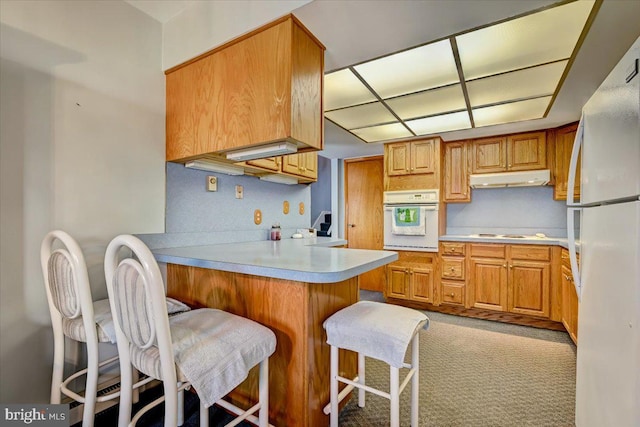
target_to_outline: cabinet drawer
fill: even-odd
[[[465,256],[465,249],[466,245],[462,242],[441,242],[441,250],[443,255],[452,255]]]
[[[457,279],[463,280],[465,277],[464,265],[465,263],[463,258],[451,257],[442,257],[442,278]]]
[[[442,303],[455,304],[459,305],[463,305],[464,297],[464,293],[465,289],[464,284],[452,282],[448,282],[442,281]]]
[[[506,256],[506,249],[505,245],[497,244],[470,244],[470,251],[471,257],[492,258],[500,258],[504,259]]]
[[[547,246],[510,245],[510,259],[527,260],[532,260],[549,261],[551,254],[551,248]]]

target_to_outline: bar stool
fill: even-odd
[[[365,407],[365,391],[390,399],[390,427],[399,427],[399,397],[410,380],[412,384],[411,405],[411,426],[418,427],[419,391],[419,329],[428,329],[429,321],[428,317],[419,311],[399,306],[369,301],[360,301],[333,314],[323,324],[327,334],[327,342],[331,347],[330,366],[330,399],[329,410],[331,427],[338,427],[338,404],[354,387],[358,389],[358,406]],[[365,356],[380,360],[390,365],[390,389],[388,393],[365,385]],[[352,380],[339,376],[339,349],[347,349],[358,353],[358,377]],[[410,368],[401,385],[399,382],[399,368]],[[410,364],[404,363],[404,357],[410,342],[412,347]],[[338,382],[348,384],[339,395]]]
[[[121,366],[133,366],[150,377],[162,381],[165,395],[143,407],[131,420],[131,369],[123,369],[119,421],[119,426],[135,425],[144,412],[165,401],[165,427],[176,427],[178,418],[177,410],[179,393],[193,386],[200,398],[200,425],[208,425],[208,408],[215,403],[238,416],[227,426],[233,426],[246,419],[262,427],[268,427],[268,358],[275,350],[277,340],[273,331],[254,321],[216,309],[198,309],[168,317],[164,283],[157,263],[151,251],[141,240],[131,235],[119,235],[109,243],[105,256],[105,273],[110,304],[114,320]],[[259,366],[258,402],[246,410],[222,399],[245,380],[253,366]]]

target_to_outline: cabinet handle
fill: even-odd
[[[449,295],[450,297],[454,297],[456,295],[454,293],[450,293]]]
[[[513,267],[513,265],[509,265],[509,268],[512,269]]]
[[[512,164],[510,164],[509,163],[508,168],[511,168],[512,166]]]
[[[505,264],[503,264],[502,267],[505,268],[508,266]]]
[[[456,270],[454,269],[456,268],[452,267],[449,269],[453,272]]]

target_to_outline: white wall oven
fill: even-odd
[[[413,251],[438,252],[438,228],[438,190],[412,190],[410,191],[386,191],[383,196],[384,212],[384,249]]]

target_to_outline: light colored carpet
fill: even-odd
[[[431,320],[430,330],[420,331],[420,426],[509,426],[574,426],[576,348],[566,333],[430,312],[425,312]],[[351,399],[340,415],[340,426],[384,426],[389,424],[389,403],[387,399],[367,393],[367,405],[364,409],[357,406],[357,397]],[[388,365],[367,357],[367,380],[369,385],[388,391]],[[401,425],[410,426],[410,385],[401,395]],[[380,300],[381,294],[362,292],[361,299]]]

